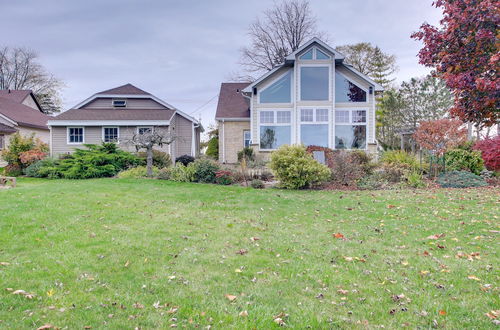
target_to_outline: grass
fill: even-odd
[[[374,328],[379,326],[421,328],[487,328],[494,325],[485,314],[499,308],[499,190],[491,188],[463,190],[422,190],[357,192],[257,190],[238,187],[174,183],[154,180],[102,179],[81,181],[21,179],[18,188],[0,191],[0,280],[0,328],[35,328],[46,324],[71,328],[131,328],[177,327],[252,328],[266,329],[280,326],[278,317],[290,328]],[[35,296],[14,295],[11,290],[23,290]],[[232,302],[225,295],[236,296]]]

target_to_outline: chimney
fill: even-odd
[[[12,93],[11,92],[10,88],[9,90],[8,88],[8,94]]]

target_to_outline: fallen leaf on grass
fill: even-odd
[[[347,295],[349,291],[347,290],[340,289],[336,291],[338,292],[337,293],[344,295]]]
[[[145,306],[137,302],[133,304],[133,307],[139,309],[143,309],[144,307]]]
[[[252,237],[249,239],[253,242],[260,240],[260,238],[258,237]]]
[[[54,290],[53,289],[49,289],[51,290],[47,291],[47,293],[46,293],[48,297],[52,297],[54,294]]]
[[[493,310],[487,313],[484,314],[489,318],[493,320],[493,319],[497,319],[500,314],[500,310]]]
[[[244,254],[248,253],[248,250],[244,249],[241,249],[237,251],[236,254],[244,255]]]
[[[468,278],[469,279],[477,281],[479,281],[481,280],[477,277],[473,275],[469,275]]]
[[[427,239],[438,239],[445,236],[445,234],[443,233],[439,234],[437,234],[428,236]]]
[[[444,310],[439,310],[439,315],[443,316],[447,314],[448,313]]]
[[[389,204],[388,206],[387,204],[387,208],[391,209],[397,207],[394,205]]]
[[[246,310],[239,313],[240,318],[241,317],[247,317],[248,316],[248,312]]]
[[[33,299],[34,295],[34,294],[29,293],[23,290],[17,290],[13,292],[12,293],[12,294],[17,295],[22,295],[29,299]]]
[[[344,235],[340,233],[337,233],[333,234],[334,237],[338,239],[340,239],[344,238]]]
[[[178,308],[176,307],[172,307],[171,309],[166,312],[169,314],[173,314],[177,312],[178,310]]]
[[[128,267],[130,263],[128,260],[127,261],[124,266],[124,267]]]
[[[46,324],[42,326],[37,328],[37,330],[55,329],[58,329],[58,327],[56,327],[50,324]]]
[[[237,296],[232,295],[228,294],[225,294],[225,297],[231,302],[237,299]]]
[[[234,272],[238,273],[242,273],[242,270],[239,268],[238,268],[234,270],[236,271]]]
[[[8,262],[0,262],[0,266],[7,266],[11,264]]]
[[[286,326],[286,324],[284,320],[285,319],[288,317],[288,314],[283,313],[285,312],[280,312],[279,314],[273,317],[273,321],[279,325],[282,326]]]

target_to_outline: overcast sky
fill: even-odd
[[[39,53],[41,62],[48,70],[65,82],[66,86],[62,93],[66,110],[96,92],[118,86],[129,82],[159,97],[189,114],[198,109],[193,116],[200,117],[205,127],[214,122],[214,117],[220,83],[228,80],[232,73],[239,71],[240,48],[249,43],[246,33],[248,25],[264,10],[273,5],[273,1],[267,0],[242,1],[238,0],[136,0],[90,0],[80,1],[26,0],[20,1],[0,0],[0,46],[22,46],[32,48]],[[431,5],[432,0],[311,0],[311,7],[318,20],[319,29],[329,33],[331,46],[367,41],[380,46],[383,51],[396,55],[399,68],[397,80],[402,81],[412,77],[425,75],[429,70],[418,64],[416,55],[421,45],[409,37],[425,21],[436,25],[441,13]],[[208,104],[199,108],[212,99]]]

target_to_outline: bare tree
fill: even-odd
[[[63,84],[61,81],[48,72],[38,61],[38,55],[35,51],[24,48],[11,48],[5,47],[0,49],[0,89],[7,89],[18,90],[27,89],[32,90],[45,113],[51,113],[60,111],[62,102],[59,91]]]
[[[152,178],[153,174],[153,148],[156,146],[162,147],[165,145],[169,145],[173,143],[177,138],[175,134],[175,130],[173,126],[167,128],[161,127],[156,126],[151,129],[140,132],[134,133],[132,137],[124,142],[135,147],[136,151],[139,151],[143,149],[146,150],[146,158],[147,176]]]
[[[316,22],[316,18],[311,12],[308,0],[282,0],[282,2],[278,3],[271,9],[264,11],[263,18],[257,18],[249,27],[249,35],[251,39],[251,46],[243,48],[241,51],[242,55],[241,62],[247,72],[256,73],[260,73],[268,71],[279,65],[284,61],[285,57],[300,47],[301,44],[313,37],[322,37],[324,34],[317,32]]]

